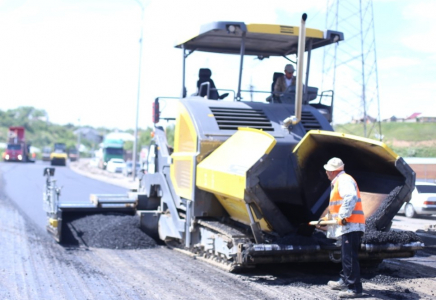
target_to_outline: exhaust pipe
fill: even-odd
[[[305,12],[302,16],[300,29],[299,30],[298,55],[297,73],[296,82],[296,88],[295,107],[294,116],[290,116],[283,121],[283,127],[288,128],[291,124],[295,125],[299,123],[301,119],[302,104],[303,92],[303,84],[302,80],[303,76],[304,60],[306,30],[305,23],[307,18],[307,14]]]

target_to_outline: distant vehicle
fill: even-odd
[[[124,161],[124,152],[123,145],[124,147],[124,142],[123,140],[119,140],[105,139],[102,145],[97,154],[99,162],[98,163],[98,167],[102,169],[106,169],[108,162],[112,159],[117,158],[115,159],[120,159]]]
[[[415,184],[415,188],[412,194],[412,198],[408,203],[404,203],[400,209],[398,213],[405,214],[406,217],[411,218],[415,217],[419,215],[429,215],[436,214],[436,184],[432,183],[422,182],[418,182]]]
[[[123,170],[126,164],[124,160],[122,159],[114,158],[109,160],[106,166],[106,170],[109,172],[117,173],[121,173]]]
[[[50,157],[51,153],[52,152],[51,147],[44,147],[42,151],[42,161],[50,161]]]
[[[128,176],[132,175],[133,166],[133,162],[132,161],[128,161],[125,166],[122,172],[123,172],[123,175]],[[136,175],[138,174],[141,169],[141,165],[138,161],[136,164]]]
[[[9,127],[7,147],[3,155],[3,160],[6,161],[30,162],[34,162],[30,156],[30,148],[31,144],[25,140],[25,128],[20,126],[12,126]]]
[[[98,158],[96,157],[92,157],[89,162],[90,166],[97,167],[98,165]]]
[[[79,153],[77,149],[75,147],[68,149],[68,158],[69,158],[71,162],[76,161],[77,161],[79,157]]]
[[[66,166],[67,156],[65,143],[55,143],[54,145],[54,149],[50,156],[51,165],[61,165]]]

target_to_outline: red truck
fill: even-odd
[[[34,162],[31,158],[30,151],[30,143],[25,141],[25,128],[20,126],[11,126],[9,128],[7,148],[3,155],[3,161],[13,161],[30,162]]]

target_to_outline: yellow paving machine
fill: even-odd
[[[346,172],[355,178],[361,190],[364,213],[375,238],[364,240],[359,254],[362,261],[378,262],[385,258],[413,256],[424,245],[418,240],[398,241],[387,238],[393,218],[403,203],[410,200],[416,176],[406,163],[383,143],[375,140],[334,132],[331,125],[333,114],[333,93],[319,93],[317,88],[303,85],[303,62],[307,54],[306,82],[308,83],[311,51],[345,40],[342,32],[305,28],[306,15],[302,16],[301,27],[233,22],[214,22],[202,27],[199,34],[177,45],[183,54],[183,91],[185,91],[185,65],[187,56],[198,51],[240,56],[239,79],[236,90],[216,88],[207,69],[201,69],[197,94],[172,101],[176,108],[174,146],[169,146],[164,128],[158,123],[165,117],[159,108],[165,98],[157,98],[153,104],[154,138],[149,148],[147,171],[140,180],[138,189],[126,195],[93,195],[91,203],[83,208],[65,203],[58,205],[58,221],[50,223],[60,226],[64,217],[71,212],[113,211],[118,208],[138,215],[144,231],[174,248],[227,269],[232,270],[268,263],[331,261],[336,257],[340,248],[308,223],[322,216],[329,203],[330,185],[322,166],[332,157],[339,157],[344,161]],[[256,102],[242,100],[241,80],[244,60],[248,55],[261,58],[295,56],[297,60],[297,84],[282,93],[276,95],[270,91],[266,101]],[[234,97],[221,94],[224,90]]]

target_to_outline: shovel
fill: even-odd
[[[318,226],[331,225],[338,225],[337,221],[335,220],[328,220],[324,221],[311,221],[308,223],[303,223],[299,225],[296,232],[297,232],[297,234],[305,236],[311,236],[314,230],[314,228],[309,226],[315,226],[320,225]],[[345,219],[342,220],[342,225],[344,225],[347,223]]]
[[[310,225],[314,226],[319,225],[338,225],[337,221],[335,220],[328,220],[326,221],[310,221],[309,224]],[[347,222],[344,218],[342,221],[342,225],[345,225]]]

